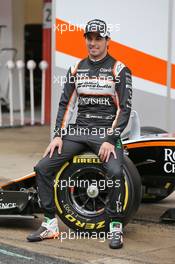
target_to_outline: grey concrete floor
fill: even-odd
[[[175,224],[167,225],[159,223],[159,216],[165,209],[174,206],[175,195],[173,194],[169,197],[160,203],[152,204],[143,204],[134,218],[125,228],[124,233],[124,247],[120,250],[109,250],[107,241],[103,242],[99,240],[87,239],[67,239],[61,242],[60,239],[43,241],[38,243],[28,243],[25,238],[30,232],[38,227],[42,219],[42,214],[35,220],[29,221],[0,220],[0,242],[8,246],[15,246],[21,253],[21,250],[40,253],[41,255],[69,261],[76,263],[92,263],[107,264],[111,263],[118,264],[142,263],[151,264],[171,264],[175,263]],[[0,180],[1,182],[20,177],[32,172],[34,165],[41,157],[50,139],[50,128],[47,126],[35,126],[33,127],[14,128],[4,129],[0,129]],[[69,232],[69,229],[60,221],[61,232]],[[0,244],[0,260],[2,256],[3,249]],[[12,256],[9,263],[17,263]],[[13,247],[8,250],[13,252]],[[43,263],[45,263],[43,257]]]

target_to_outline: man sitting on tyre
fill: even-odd
[[[55,174],[67,160],[69,160],[75,155],[80,153],[88,147],[96,154],[100,157],[107,175],[107,180],[110,179],[113,183],[112,187],[108,188],[108,198],[106,202],[105,209],[106,225],[109,225],[109,229],[111,233],[111,238],[109,244],[110,248],[121,248],[123,245],[123,235],[122,224],[124,193],[124,181],[122,173],[123,155],[123,149],[121,143],[120,136],[127,124],[130,116],[131,108],[132,88],[131,71],[121,62],[115,59],[108,54],[108,50],[110,35],[106,23],[98,19],[87,22],[84,35],[88,52],[88,57],[80,61],[73,67],[68,70],[67,76],[62,95],[60,100],[55,129],[55,134],[53,139],[47,148],[43,157],[35,167],[38,190],[44,212],[44,220],[39,229],[35,232],[27,237],[28,242],[39,241],[44,239],[57,237],[59,233],[57,218],[55,216],[55,206],[53,196],[53,183]],[[77,118],[75,124],[68,124],[76,101],[78,101],[78,109]],[[98,134],[91,133],[94,128],[98,131],[103,128],[106,135],[102,138]],[[67,133],[65,136],[65,131],[73,127],[76,132],[74,135]],[[115,186],[115,181],[120,181],[119,187]],[[84,128],[84,134],[78,132]]]

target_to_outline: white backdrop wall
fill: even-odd
[[[167,61],[168,51],[168,10],[169,1],[161,0],[122,0],[112,0],[108,1],[102,0],[95,0],[84,1],[76,0],[72,1],[64,0],[53,0],[53,28],[56,19],[60,19],[71,24],[81,25],[94,18],[99,18],[105,20],[108,24],[119,25],[120,30],[112,32],[111,37],[113,41],[120,43],[136,50],[163,60]],[[171,131],[175,131],[175,121],[173,115],[175,108],[175,89],[171,89],[171,111],[167,113],[167,98],[166,100],[167,90],[166,85],[165,85],[133,76],[133,88],[134,92],[133,103],[133,108],[138,111],[141,119],[141,125],[148,126],[157,126],[161,128],[167,129],[167,115],[171,118]],[[55,45],[55,33],[53,29],[52,34],[53,67],[52,78],[53,76],[52,89],[52,100],[51,131],[53,132],[58,105],[62,87],[55,80],[55,76],[60,76],[65,74],[69,66],[76,62],[77,58],[56,50]],[[175,63],[175,49],[172,49],[172,63]],[[175,34],[172,34],[172,47],[175,46]],[[173,19],[173,32],[175,32],[175,19]],[[173,15],[175,18],[175,3],[173,9]],[[154,69],[156,73],[156,68]]]

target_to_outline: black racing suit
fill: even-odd
[[[34,167],[38,175],[37,180],[40,198],[44,209],[45,216],[53,215],[55,212],[55,207],[52,195],[53,189],[53,183],[55,172],[58,171],[66,160],[70,160],[74,155],[80,153],[88,146],[97,156],[102,142],[109,142],[115,146],[115,151],[117,155],[117,159],[111,154],[108,162],[104,162],[103,165],[107,175],[107,179],[112,179],[114,185],[108,189],[108,198],[106,203],[105,210],[108,219],[121,219],[124,199],[124,184],[122,174],[123,154],[123,150],[120,139],[120,135],[128,123],[131,109],[132,89],[131,71],[122,63],[116,60],[108,54],[101,60],[97,61],[93,61],[88,58],[83,59],[73,67],[68,70],[65,86],[60,100],[55,129],[55,137],[60,136],[63,140],[63,146],[61,155],[55,150],[52,159],[48,156],[44,158]],[[70,125],[69,121],[72,115],[76,101],[78,104],[78,108],[76,121],[74,125]],[[118,179],[121,182],[120,187],[116,187],[115,183]],[[105,133],[101,136],[102,128]],[[71,129],[74,129],[75,133],[73,135]],[[81,129],[85,129],[83,133]]]
[[[114,144],[128,123],[131,109],[132,87],[131,72],[124,64],[116,60],[108,54],[106,57],[99,61],[93,61],[87,58],[78,63],[68,71],[66,79],[69,81],[65,83],[64,92],[61,97],[56,123],[55,131],[56,135],[61,135],[61,129],[66,128],[71,116],[72,110],[75,105],[76,100],[78,97],[78,110],[76,122],[77,126],[90,127],[113,127],[115,129],[114,134],[107,137],[106,141]]]

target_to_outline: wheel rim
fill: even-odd
[[[95,197],[88,197],[90,196],[88,192],[88,187],[84,188],[80,188],[75,185],[75,186],[68,185],[64,190],[66,196],[70,206],[79,214],[86,218],[96,217],[103,214],[104,213],[104,209],[107,201],[107,195],[108,191],[107,187],[105,186],[106,188],[100,188],[100,190],[96,191],[96,195],[93,196]],[[103,169],[102,168],[92,167],[84,167],[73,172],[70,176],[65,176],[69,179],[73,179],[76,183],[76,180],[81,179],[85,179],[83,180],[91,179],[89,180],[96,179],[94,180],[98,181],[101,179],[105,181],[106,177],[106,176]],[[123,170],[125,181],[125,198],[123,208],[124,211],[127,211],[129,199],[129,185],[130,185],[128,181],[127,170]],[[56,197],[60,197],[60,191],[58,187],[57,189],[57,184],[55,184],[55,193]],[[56,204],[56,205],[59,212],[62,214],[62,210],[60,206],[58,200]],[[64,201],[60,201],[61,204]],[[94,200],[95,198],[95,202],[94,204]],[[98,196],[97,194],[98,191]]]
[[[107,194],[107,188],[104,183],[105,181],[105,174],[102,170],[95,168],[91,167],[93,168],[82,168],[75,172],[71,175],[71,179],[74,179],[74,186],[68,188],[68,192],[67,192],[70,204],[75,210],[86,217],[91,216],[95,216],[94,217],[103,213],[106,202]]]

